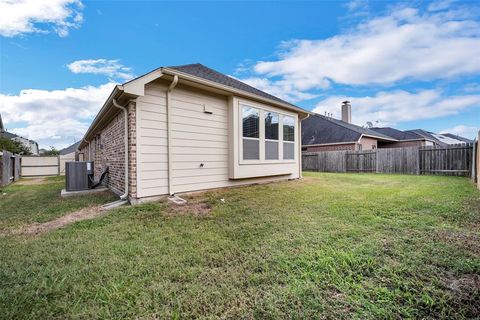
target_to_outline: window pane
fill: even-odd
[[[243,159],[246,160],[259,160],[259,140],[243,139]]]
[[[269,112],[265,112],[265,139],[276,140],[278,140],[279,136],[278,134],[279,130],[279,117],[278,113]]]
[[[279,158],[278,153],[279,155],[278,146],[278,142],[272,141],[265,141],[265,159],[268,160],[278,160]]]
[[[242,109],[243,137],[258,138],[259,138],[259,110],[251,107],[243,106]]]
[[[294,149],[295,144],[290,142],[284,142],[283,145],[283,159],[294,159],[294,153],[295,153]]]
[[[295,129],[295,120],[293,117],[285,116],[284,115],[283,122],[283,140],[286,141],[294,141],[294,139],[295,133],[294,135]]]

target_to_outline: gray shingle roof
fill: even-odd
[[[431,134],[433,134],[434,133],[421,129],[415,129],[411,130],[407,130],[406,132],[411,133],[413,133],[434,142],[440,146],[444,147],[447,146],[448,146],[448,144],[441,141]]]
[[[68,147],[61,150],[59,152],[60,155],[65,155],[76,151],[77,148],[81,141],[79,141],[73,144]]]
[[[403,131],[389,127],[381,127],[383,128],[378,127],[370,128],[370,129],[377,132],[388,136],[401,141],[403,140],[407,140],[422,139],[423,137],[412,132]]]
[[[8,139],[12,139],[16,137],[20,137],[18,135],[5,131],[1,132],[0,131],[0,136]]]
[[[395,139],[378,132],[336,119],[330,118],[317,114],[313,114],[302,122],[302,145],[306,145],[329,144],[336,143],[357,142],[362,135],[377,137],[381,140],[395,140]]]
[[[226,75],[198,63],[194,64],[175,66],[166,67],[171,69],[201,78],[207,80],[230,87],[236,89],[240,90],[263,97],[269,99],[273,100],[290,105],[294,107],[299,108],[299,107],[258,89],[255,88],[245,83]]]
[[[462,137],[454,134],[449,133],[445,133],[443,134],[442,135],[458,140],[462,141],[466,143],[470,143],[474,141],[467,138]]]

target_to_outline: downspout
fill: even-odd
[[[171,123],[171,93],[176,86],[178,82],[178,76],[174,75],[173,81],[168,88],[167,93],[166,100],[167,122],[167,148],[168,170],[168,191],[169,195],[173,195],[172,176],[172,137],[171,130],[172,132]]]
[[[128,139],[128,111],[126,107],[118,104],[115,98],[112,101],[113,106],[120,109],[124,111],[124,134],[125,162],[124,166],[125,172],[125,185],[124,190],[125,190],[124,194],[120,196],[120,199],[127,199],[128,197],[129,185],[128,172],[129,174],[128,166],[129,160]]]
[[[298,162],[299,168],[299,179],[303,179],[302,156],[302,133],[301,135],[302,129],[302,121],[306,119],[311,115],[307,113],[306,117],[302,118],[299,115],[298,119],[299,123],[298,128],[298,132],[299,138],[298,136],[299,154]]]

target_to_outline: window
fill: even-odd
[[[293,160],[295,157],[295,119],[292,117],[288,116],[284,116],[283,119],[283,159],[286,160]]]
[[[243,143],[243,160],[260,160],[259,143],[260,145],[259,136],[259,110],[248,106],[242,106],[242,121]]]
[[[279,160],[279,149],[278,145],[279,133],[279,113],[269,112],[266,111],[264,114],[265,126],[265,160]]]
[[[283,119],[283,140],[285,141],[289,141],[293,142],[294,141],[295,131],[295,119],[292,117],[288,116],[284,116]]]
[[[251,107],[244,106],[242,109],[243,134],[243,137],[254,138],[259,138],[259,110]]]

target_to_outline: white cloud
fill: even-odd
[[[351,0],[345,4],[345,7],[350,11],[358,11],[358,10],[362,11],[368,9],[368,1],[366,0]]]
[[[80,0],[0,0],[0,36],[11,37],[29,33],[48,33],[53,31],[61,37],[67,36],[70,29],[79,27],[83,21],[83,17],[81,12],[83,5]]]
[[[479,127],[471,126],[459,125],[454,127],[443,130],[439,133],[450,133],[463,137],[471,139],[478,137],[478,132],[480,129]]]
[[[42,147],[55,146],[59,148],[69,145],[83,137],[92,120],[108,97],[114,87],[114,83],[108,83],[97,87],[89,86],[78,88],[69,88],[62,90],[43,90],[29,89],[23,90],[17,95],[10,95],[0,94],[0,108],[5,127],[10,131],[38,142]]]
[[[436,118],[455,115],[470,108],[480,108],[480,95],[472,95],[444,96],[440,90],[423,90],[413,93],[401,90],[389,92],[380,92],[374,96],[359,97],[337,96],[330,97],[323,100],[318,103],[313,111],[322,114],[325,112],[332,113],[335,118],[340,118],[341,102],[347,100],[351,101],[352,105],[352,121],[359,125],[364,125],[368,121],[374,123],[378,121],[377,125],[384,126],[392,126],[399,122],[403,122]]]
[[[478,74],[480,69],[480,22],[471,17],[469,11],[460,8],[443,11],[430,11],[422,12],[414,8],[397,8],[387,15],[376,17],[361,23],[347,33],[320,40],[295,40],[283,42],[278,60],[257,62],[254,67],[254,71],[263,77],[278,77],[283,84],[301,91],[328,88],[331,83],[346,85],[392,85],[403,80],[419,80],[426,81],[438,79],[449,79],[463,75]]]
[[[316,97],[317,95],[312,94],[300,91],[294,88],[291,83],[280,81],[275,82],[270,80],[266,78],[252,77],[253,78],[242,79],[240,80],[258,89],[266,92],[272,95],[287,101],[293,102],[311,99]]]
[[[118,59],[114,60],[100,59],[86,59],[84,60],[78,60],[71,63],[67,65],[69,70],[76,74],[83,73],[100,74],[105,75],[111,78],[119,78],[124,80],[128,80],[133,78],[134,76],[131,71],[131,68],[123,66]]]

